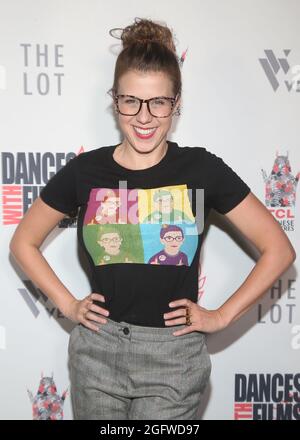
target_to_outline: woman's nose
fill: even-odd
[[[152,116],[149,111],[147,105],[147,103],[143,102],[140,111],[136,116],[136,119],[142,123],[144,123],[144,124],[151,121],[153,117]]]

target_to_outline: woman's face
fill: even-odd
[[[160,146],[164,146],[166,142],[167,134],[171,126],[172,120],[172,115],[180,103],[179,99],[174,106],[170,116],[163,118],[154,117],[149,112],[146,103],[143,103],[140,112],[134,116],[126,116],[118,113],[119,125],[124,137],[123,144],[133,147],[138,152],[150,152]],[[170,97],[174,97],[172,87],[172,83],[168,76],[162,72],[139,72],[131,70],[122,75],[119,81],[118,94],[132,95],[141,99],[145,99],[162,96]],[[154,129],[153,135],[147,139],[142,139],[136,131],[134,127],[138,127],[142,132],[142,129]]]

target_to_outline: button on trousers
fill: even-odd
[[[205,333],[197,331],[188,334],[176,336],[171,333],[185,327],[185,325],[168,326],[164,328],[139,326],[106,318],[108,323],[100,324],[99,333],[89,329],[82,324],[77,324],[71,332],[68,346],[72,405],[75,420],[196,420],[200,403],[211,373],[211,360],[207,350]]]

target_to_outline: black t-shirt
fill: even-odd
[[[198,287],[198,265],[203,233],[203,226],[211,208],[222,214],[227,213],[243,200],[250,191],[249,186],[220,158],[203,147],[181,147],[175,142],[168,141],[168,150],[159,163],[144,170],[131,170],[123,167],[114,160],[113,153],[117,145],[105,146],[80,154],[73,158],[50,179],[40,194],[41,199],[56,210],[69,214],[79,209],[77,220],[77,237],[90,265],[91,273],[91,291],[103,294],[106,302],[94,302],[109,310],[111,319],[144,326],[165,327],[163,314],[176,309],[168,306],[171,300],[187,298],[197,303]]]

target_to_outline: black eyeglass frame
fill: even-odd
[[[147,99],[142,99],[137,97],[133,95],[119,94],[113,96],[114,99],[116,104],[117,110],[120,114],[127,116],[133,116],[137,115],[140,111],[143,103],[145,102],[147,105],[148,110],[150,114],[154,117],[159,118],[165,118],[170,116],[173,110],[175,104],[178,99],[179,98],[173,97],[159,96]],[[171,101],[172,105],[172,107],[170,113],[166,116],[156,116],[151,113],[149,102],[153,100],[159,99],[163,98]],[[132,114],[122,113],[119,108],[118,99],[120,97],[130,97],[138,100],[140,105],[138,111],[134,114]]]

